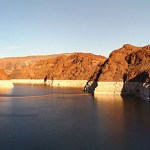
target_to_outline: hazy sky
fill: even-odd
[[[111,51],[118,48],[122,47],[123,44],[127,43],[132,44],[138,46],[144,46],[149,44],[150,36],[150,0],[0,0],[0,57],[21,56],[33,55],[48,54],[62,53],[71,52],[89,52],[101,55],[108,56]]]

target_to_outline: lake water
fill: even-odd
[[[127,97],[123,98],[119,96],[110,95],[106,96],[94,97],[94,96],[82,93],[82,89],[55,88],[51,88],[43,86],[25,85],[17,85],[11,90],[0,90],[0,150],[141,150],[141,149],[145,150],[150,149],[150,104],[147,103],[139,99],[131,97]]]

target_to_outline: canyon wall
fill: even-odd
[[[150,78],[150,45],[142,47],[137,47],[129,44],[125,44],[120,48],[111,52],[109,58],[88,53],[78,53],[62,54],[50,56],[40,57],[42,56],[27,57],[23,58],[21,64],[21,58],[10,58],[0,59],[2,66],[9,75],[9,79],[10,77],[14,83],[21,83],[42,84],[46,84],[50,86],[57,86],[80,87],[85,88],[87,92],[98,94],[129,94],[138,96],[143,97],[148,97],[145,95],[149,95],[149,86],[145,88],[144,83],[146,78]]]

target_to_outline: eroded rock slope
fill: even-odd
[[[47,79],[56,80],[88,80],[94,72],[97,67],[101,66],[101,64],[103,64],[106,59],[106,58],[102,56],[98,56],[93,54],[87,53],[71,53],[73,54],[63,55],[65,54],[60,55],[57,57],[49,58],[45,60],[41,60],[35,64],[33,65],[31,65],[22,69],[17,69],[13,71],[10,75],[10,78],[15,79],[43,79],[46,75],[47,77]]]

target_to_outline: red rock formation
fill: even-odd
[[[49,78],[47,79],[56,80],[85,80],[89,79],[94,72],[97,67],[103,63],[106,59],[106,58],[102,56],[98,56],[93,54],[87,53],[72,53],[74,54],[63,55],[65,54],[60,55],[57,57],[55,57],[40,61],[34,65],[29,66],[22,69],[14,70],[13,73],[10,74],[10,77],[14,79],[31,79],[29,78],[36,79],[42,79],[46,76]]]
[[[123,77],[126,72],[127,74],[128,67],[128,63],[125,58],[132,53],[137,51],[141,49],[141,47],[137,47],[127,44],[122,47],[122,48],[115,50],[111,53],[109,57],[102,66],[97,76],[97,79],[94,80],[103,81],[115,82],[118,81],[123,81]]]
[[[131,80],[135,78],[135,81],[137,81],[136,77],[140,75],[141,73],[146,72],[150,74],[150,45],[143,47],[138,47],[127,44],[121,48],[113,51],[107,60],[105,57],[93,55],[94,54],[80,53],[66,54],[62,54],[51,57],[51,56],[39,58],[34,58],[30,57],[22,59],[15,58],[16,60],[7,61],[10,63],[5,63],[4,68],[10,72],[14,70],[10,75],[11,78],[18,79],[31,79],[29,78],[38,79],[43,79],[47,75],[48,79],[59,80],[93,80],[100,81],[113,82],[124,81],[126,74],[127,78],[126,77],[127,81]],[[21,60],[24,60],[23,63],[20,64]],[[14,64],[11,70],[11,64]],[[26,63],[26,65],[22,64]]]

